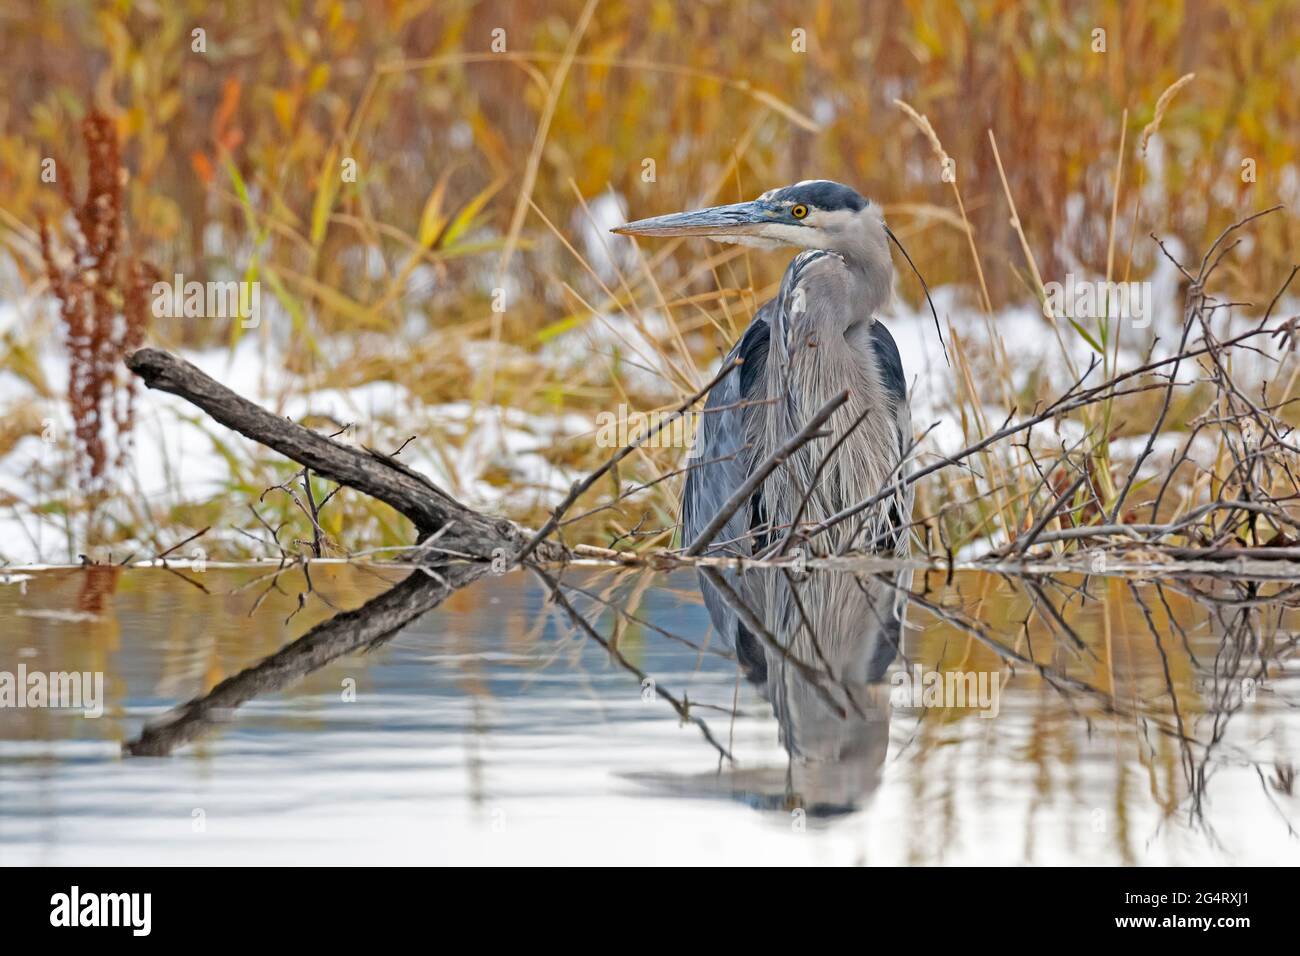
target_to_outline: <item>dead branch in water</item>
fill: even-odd
[[[678,698],[666,690],[656,681],[626,658],[616,645],[602,636],[565,596],[560,582],[535,566],[531,569],[549,590],[551,600],[566,613],[577,629],[598,644],[618,665],[641,681],[643,688],[650,687],[657,696],[667,701],[683,721],[695,724],[704,738],[718,753],[720,757],[733,762],[732,753],[715,738],[707,723],[701,718],[691,713],[689,701]]]
[[[125,362],[149,387],[181,396],[220,423],[261,444],[276,451],[325,478],[353,488],[387,503],[413,522],[417,531],[422,561],[438,564],[438,554],[488,560],[504,554],[513,555],[525,544],[525,531],[509,520],[484,515],[461,504],[426,477],[385,454],[369,449],[359,450],[280,417],[245,399],[181,358],[159,349],[146,348],[133,352]],[[541,555],[549,559],[563,557],[562,549],[549,542]]]

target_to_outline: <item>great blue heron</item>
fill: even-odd
[[[795,522],[812,526],[897,484],[906,473],[912,439],[906,379],[896,343],[877,315],[891,298],[895,275],[888,242],[898,244],[875,204],[844,184],[816,179],[772,190],[752,201],[636,221],[613,230],[620,234],[646,236],[697,236],[767,248],[795,247],[802,250],[789,264],[776,297],[762,306],[724,362],[742,359],[744,364],[711,390],[697,430],[681,504],[682,541],[693,542],[758,466],[800,432],[817,410],[842,392],[849,396],[827,423],[835,437],[805,444],[770,474],[712,539],[709,552],[757,556],[782,541]],[[807,730],[821,725],[809,715],[825,702],[790,679],[784,658],[792,652],[806,661],[839,659],[839,679],[855,683],[879,681],[899,648],[908,572],[897,573],[892,583],[866,575],[842,574],[799,583],[794,577],[762,571],[711,570],[700,575],[705,601],[714,625],[734,648],[745,672],[782,715],[783,739],[793,758],[834,761],[846,744],[841,736]],[[806,543],[814,553],[841,553],[847,549],[907,555],[912,495],[899,490],[852,520],[836,523]]]
[[[759,553],[788,530],[798,515],[801,525],[813,524],[874,495],[903,476],[912,441],[906,379],[896,343],[877,315],[892,295],[894,271],[888,242],[894,239],[877,205],[843,184],[817,179],[768,191],[754,201],[644,219],[614,229],[618,234],[645,236],[696,236],[766,248],[796,247],[803,250],[788,265],[777,296],[761,308],[725,361],[743,358],[743,366],[712,390],[700,421],[682,498],[682,541],[691,543],[756,466],[796,434],[829,399],[847,390],[849,397],[828,422],[836,435],[852,430],[818,472],[826,442],[807,444],[763,482],[747,506],[738,510],[714,538],[713,549],[748,555]],[[900,493],[857,521],[841,522],[812,543],[815,550],[907,551],[910,497]]]

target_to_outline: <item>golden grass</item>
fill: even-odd
[[[282,400],[318,386],[399,383],[425,408],[466,400],[499,417],[514,409],[541,416],[667,409],[698,386],[777,283],[784,259],[675,241],[627,251],[626,242],[580,240],[595,198],[612,189],[637,216],[738,198],[813,175],[844,180],[883,201],[931,285],[963,287],[985,317],[983,326],[952,325],[952,394],[926,397],[973,436],[989,433],[997,416],[1052,398],[1055,386],[1002,341],[995,317],[1063,275],[1067,258],[1095,275],[1144,279],[1157,263],[1151,230],[1198,251],[1227,224],[1283,198],[1284,170],[1296,168],[1300,29],[1288,3],[1130,4],[1034,11],[990,0],[889,4],[771,3],[762,17],[737,17],[726,8],[572,0],[535,9],[388,1],[365,13],[328,0],[258,22],[190,1],[136,10],[52,2],[11,19],[0,44],[11,105],[0,113],[0,248],[16,281],[0,292],[40,314],[44,286],[30,230],[39,216],[58,214],[57,193],[31,174],[49,154],[71,175],[80,172],[74,124],[94,103],[115,119],[131,178],[124,193],[133,244],[169,274],[258,278],[277,310],[260,330],[162,319],[151,334],[164,347],[235,347],[249,333],[285,360],[271,391]],[[957,549],[990,530],[1023,531],[1060,488],[1036,474],[1026,449],[1006,447],[983,454],[980,473],[954,471],[930,483],[917,501],[935,515],[927,538]],[[1293,257],[1300,231],[1289,215],[1259,223],[1252,252],[1219,276],[1237,298],[1266,303]],[[649,487],[621,512],[607,508],[566,529],[569,539],[605,543],[640,526],[643,541],[665,542],[675,516],[678,478]],[[1135,396],[1076,414],[1103,496],[1115,494],[1109,439],[1140,434],[1155,418],[1149,399]],[[356,428],[398,444],[413,432],[412,463],[453,467],[472,438],[419,408]],[[204,514],[253,527],[243,505],[290,472],[271,457],[222,446],[230,469],[228,492]],[[398,544],[405,532],[395,517],[346,493],[336,500],[340,535],[352,546]],[[511,492],[501,500],[512,516],[537,524],[548,498],[519,482],[505,457],[476,477]],[[540,450],[560,482],[595,467],[606,456],[587,433]],[[51,326],[45,320],[6,333],[4,364],[42,390],[29,354]],[[619,479],[624,490],[681,467],[680,449],[642,449]],[[107,541],[159,535],[174,518],[138,502]],[[1093,328],[1110,371],[1121,361],[1119,327]],[[1075,330],[1051,323],[1058,353],[1077,372]],[[1202,410],[1192,393],[1174,403],[1177,428]],[[1094,55],[1086,40],[1095,25],[1107,27],[1110,52]],[[292,506],[265,504],[300,539]],[[1240,182],[1239,157],[1258,161],[1259,182]],[[595,509],[618,492],[605,484],[579,505]],[[808,53],[791,51],[789,29],[808,29]],[[506,312],[493,311],[491,286],[511,289]],[[1157,151],[1163,176],[1152,196],[1146,171]],[[584,362],[560,361],[556,353],[581,354],[587,335],[597,342]],[[207,29],[208,53],[190,50],[194,25]],[[507,52],[489,50],[494,28],[505,29]],[[918,128],[934,160],[917,161]],[[356,161],[355,183],[338,174],[344,160]],[[655,160],[655,181],[643,181],[644,160]],[[939,176],[945,160],[956,162],[956,178]]]

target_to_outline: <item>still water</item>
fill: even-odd
[[[1152,864],[1300,862],[1300,805],[1293,782],[1300,730],[1292,588],[1271,583],[1073,578],[1021,581],[984,573],[916,575],[904,625],[886,655],[817,629],[818,607],[870,617],[851,575],[804,576],[786,602],[804,623],[784,633],[764,608],[741,616],[760,637],[737,649],[714,636],[695,574],[566,569],[558,602],[545,582],[526,572],[484,577],[448,597],[425,575],[391,592],[405,571],[335,565],[291,570],[272,580],[265,568],[178,571],[99,568],[10,574],[0,578],[0,676],[52,672],[103,674],[103,716],[30,705],[0,707],[0,862],[7,864],[475,863]],[[385,594],[368,618],[413,619],[390,639],[374,640],[362,615],[335,616]],[[331,618],[315,638],[285,647]],[[218,688],[204,704],[171,710]]]

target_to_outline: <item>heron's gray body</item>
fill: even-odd
[[[802,506],[801,524],[815,523],[875,494],[902,474],[912,435],[905,380],[897,347],[886,327],[871,313],[877,300],[839,254],[823,251],[801,252],[788,267],[778,297],[764,305],[725,361],[741,358],[744,364],[712,391],[699,424],[682,499],[682,540],[692,542],[749,474],[802,428],[810,416],[836,395],[847,390],[850,399],[829,419],[828,428],[837,436],[863,418],[812,481],[831,438],[807,444],[763,483],[747,508],[739,509],[714,539],[713,551],[752,556],[786,533]],[[911,505],[901,494],[897,501],[871,510],[865,522],[843,521],[810,543],[816,553],[834,553],[852,548],[907,554],[907,534],[890,533]]]
[[[847,390],[850,398],[827,423],[832,436],[805,445],[765,481],[747,505],[736,512],[717,535],[710,553],[754,556],[782,538],[802,506],[801,525],[816,523],[872,496],[904,473],[912,434],[904,375],[897,347],[885,325],[867,311],[871,301],[839,255],[821,251],[800,252],[786,271],[780,294],[761,309],[728,357],[745,361],[709,395],[690,457],[681,513],[683,541],[693,541],[752,470],[801,429],[811,415],[835,395]],[[880,680],[900,647],[902,610],[899,593],[869,576],[833,572],[803,585],[772,571],[725,571],[726,579],[781,646],[801,660],[813,663],[826,654],[836,659],[843,679],[856,683]],[[714,586],[702,578],[702,592],[714,626],[735,649],[750,679],[762,689],[781,720],[783,743],[800,756],[839,760],[841,747],[858,742],[841,720],[829,714],[820,693],[792,675],[785,661],[747,627]],[[910,517],[911,496],[901,495],[867,512],[864,520],[843,522],[804,546],[805,553],[822,554],[858,549],[907,555],[909,536],[902,528]],[[863,415],[861,423],[829,459],[813,487],[812,479],[829,445]],[[802,291],[803,311],[789,308]]]
[[[753,202],[644,220],[616,230],[641,235],[697,235],[767,247],[794,246],[803,249],[787,267],[777,296],[760,309],[725,361],[743,358],[743,364],[714,387],[700,417],[682,496],[682,541],[693,542],[747,478],[836,395],[849,394],[827,423],[828,436],[805,444],[774,470],[714,537],[707,553],[756,556],[784,538],[797,518],[803,530],[873,496],[905,475],[912,438],[905,377],[896,343],[877,315],[892,296],[894,272],[887,241],[891,236],[877,207],[848,187],[822,180],[771,191]],[[748,676],[774,705],[789,752],[811,760],[841,760],[863,739],[828,705],[826,695],[788,667],[791,656],[814,666],[832,665],[837,679],[854,684],[880,681],[899,648],[904,606],[900,597],[911,577],[904,572],[887,583],[869,575],[837,572],[802,578],[784,570],[719,571],[726,594],[705,576],[701,586],[713,625],[734,649]],[[808,557],[856,550],[906,555],[909,549],[910,495],[902,492],[798,545]],[[738,614],[737,597],[753,614]]]

